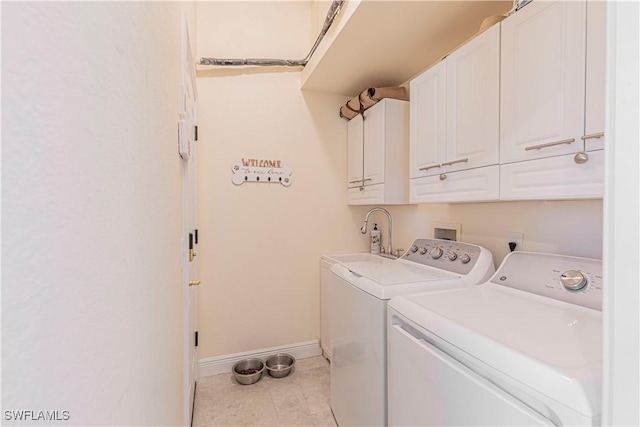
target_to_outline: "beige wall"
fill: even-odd
[[[199,248],[202,285],[199,289],[200,358],[302,342],[317,339],[319,324],[318,291],[319,259],[322,253],[338,250],[354,251],[359,249],[360,236],[351,232],[362,215],[353,215],[347,206],[343,183],[346,179],[344,143],[346,138],[346,123],[338,117],[338,107],[346,98],[334,95],[300,92],[299,87],[300,69],[252,68],[199,73],[199,228],[202,238]],[[311,3],[306,2],[200,2],[198,6],[198,56],[303,58],[309,49]],[[231,167],[243,158],[277,159],[293,168],[292,185],[246,183],[236,187],[231,181]]]
[[[508,252],[508,232],[524,232],[524,247],[519,249],[527,251],[553,253],[594,258],[602,258],[602,200],[583,200],[581,201],[534,201],[454,204],[427,204],[387,208],[393,215],[393,235],[394,247],[408,248],[415,237],[433,237],[434,222],[441,222],[461,224],[461,235],[460,240],[484,246],[492,252],[496,268]],[[382,225],[386,231],[386,218],[374,216]],[[381,236],[386,237],[384,230]]]
[[[326,253],[369,251],[368,237],[360,234],[359,229],[369,207],[350,207],[346,205],[346,122],[338,117],[339,107],[347,98],[329,94],[301,92],[299,86],[300,70],[277,68],[243,68],[202,71],[198,73],[200,142],[199,149],[199,225],[202,238],[199,250],[202,285],[199,289],[200,358],[204,358],[319,339],[319,257]],[[390,207],[394,223],[394,246],[407,248],[414,237],[432,237],[434,221],[462,223],[462,239],[485,246],[494,252],[497,265],[507,253],[507,232],[524,232],[524,249],[596,257],[600,257],[602,245],[601,201],[581,201],[577,202],[530,202],[422,205]],[[198,56],[246,58],[251,57],[303,58],[316,35],[318,9],[307,2],[202,2],[198,4]],[[249,157],[281,160],[293,168],[292,185],[288,188],[275,184],[246,183],[236,187],[231,181],[231,165]],[[386,218],[374,213],[373,221],[378,222],[386,240]]]

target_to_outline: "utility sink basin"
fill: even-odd
[[[331,262],[331,261],[339,263],[359,262],[366,261],[380,260],[381,256],[377,254],[365,253],[351,253],[349,254],[341,254],[323,255],[323,259],[324,258]]]

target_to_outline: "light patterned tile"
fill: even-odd
[[[329,362],[322,356],[318,356],[314,357],[296,360],[296,366],[304,370],[312,368],[323,367],[329,368]]]
[[[194,426],[326,426],[335,427],[336,425],[330,410],[329,401],[329,364],[322,356],[297,360],[295,370],[287,377],[276,379],[265,374],[258,383],[246,386],[237,384],[230,373],[202,378],[198,383],[194,416]]]
[[[305,414],[308,415],[310,414],[304,394],[299,384],[292,382],[288,384],[275,385],[270,386],[270,393],[277,413],[279,417],[287,417],[293,415]]]
[[[326,410],[320,413],[314,414],[311,417],[312,425],[315,427],[337,427],[337,424],[330,409],[326,409]]]

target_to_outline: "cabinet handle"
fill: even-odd
[[[352,184],[361,182],[363,184],[368,181],[372,181],[371,177],[366,179],[363,179],[351,181],[349,181],[349,184]]]
[[[439,164],[435,164],[433,165],[427,166],[417,169],[420,171],[426,171],[433,168],[439,168],[442,166]]]
[[[443,173],[444,174],[440,174],[439,177],[440,181],[444,181],[447,177],[447,175]]]
[[[459,163],[464,163],[468,162],[468,158],[462,158],[464,159],[459,159],[447,162],[440,164],[443,166],[448,166]]]
[[[569,138],[571,139],[567,139],[559,141],[548,143],[530,146],[525,148],[525,151],[534,150],[538,150],[544,148],[560,145],[565,144],[570,144],[574,142],[575,142],[575,138]]]
[[[600,138],[604,136],[604,132],[598,132],[600,133],[596,133],[582,136],[581,139],[584,140],[592,139],[596,139]]]

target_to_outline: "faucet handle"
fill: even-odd
[[[403,255],[405,250],[402,248],[397,248],[395,252],[396,257],[398,257],[398,258],[402,256]]]

